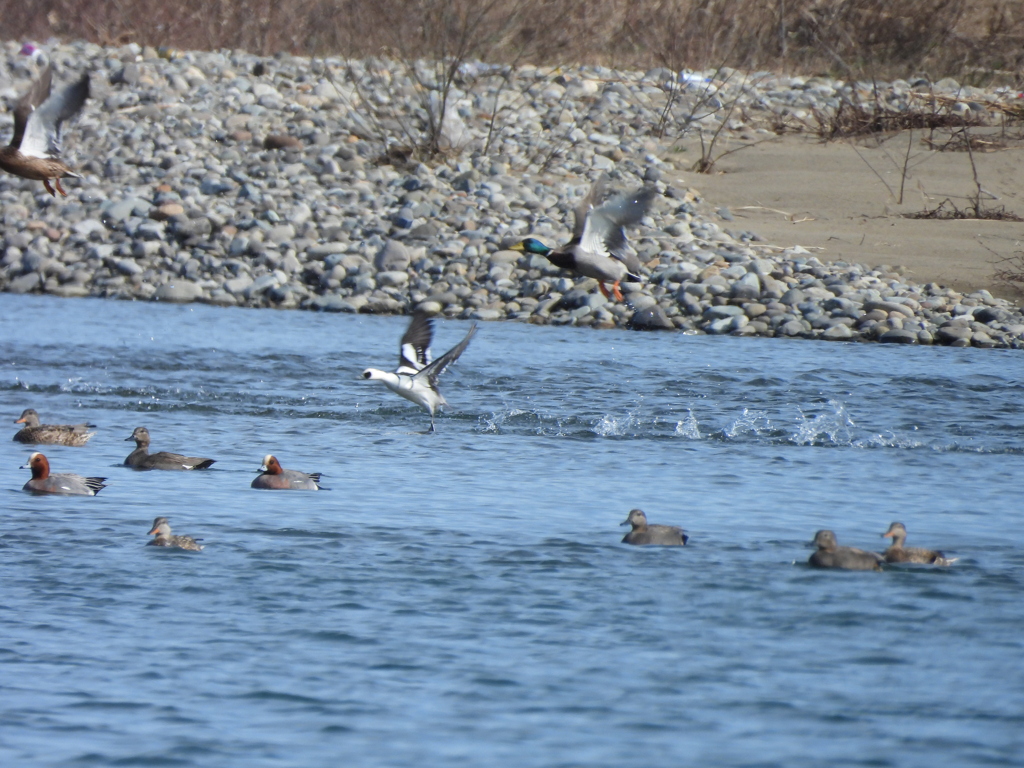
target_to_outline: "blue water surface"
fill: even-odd
[[[0,441],[0,766],[680,766],[1019,766],[1024,760],[1024,536],[1019,520],[1024,469],[1024,372],[1019,352],[693,336],[486,322],[441,385],[451,405],[430,435],[426,413],[359,375],[366,366],[393,368],[407,319],[0,295],[0,414],[12,421],[30,406],[48,423],[94,422],[97,434],[86,447],[41,446],[55,470],[109,478],[97,497],[40,497],[22,492],[31,446]],[[816,572],[805,565],[814,531],[831,527],[843,544],[882,550],[881,534],[895,519],[907,525],[910,544],[941,549],[958,560],[949,568],[896,567],[880,572]],[[152,448],[218,459],[210,471],[140,473],[121,466],[136,425],[150,428]],[[623,546],[619,524],[634,506],[692,536],[685,549]],[[258,492],[248,486],[268,452],[288,468],[323,472],[324,492]],[[159,514],[206,545],[201,554],[145,547],[150,523]],[[434,354],[453,346],[469,330],[466,321],[438,321]]]

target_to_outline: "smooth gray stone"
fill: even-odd
[[[655,305],[634,313],[629,323],[630,327],[639,330],[675,329],[675,327],[671,320],[659,306]]]
[[[853,337],[853,332],[848,325],[842,324],[838,324],[828,328],[822,333],[821,338],[834,341],[839,340],[847,340]]]
[[[781,324],[777,330],[777,335],[790,336],[800,336],[808,330],[800,320],[793,319]]]
[[[997,323],[1005,323],[1010,319],[1011,313],[1004,309],[996,307],[982,307],[975,309],[973,315],[975,320],[984,324]]]
[[[745,299],[749,300],[759,298],[761,293],[761,280],[755,272],[748,272],[734,282],[731,291],[731,296],[734,298]]]
[[[388,240],[374,258],[374,265],[378,272],[401,271],[408,270],[411,262],[411,256],[405,245],[395,240]]]
[[[910,318],[914,317],[914,310],[910,307],[901,303],[886,301],[866,301],[862,308],[867,312],[877,309],[887,313],[892,312],[900,313]]]
[[[383,287],[392,287],[401,288],[408,284],[409,278],[409,274],[404,271],[385,271],[376,273],[376,281],[378,286]]]
[[[130,276],[142,274],[144,270],[135,260],[127,258],[117,260],[115,264],[116,269],[123,274]]]
[[[918,336],[916,331],[904,329],[893,329],[885,332],[878,338],[880,343],[889,343],[912,344],[918,343]]]
[[[796,305],[806,301],[806,294],[799,288],[790,288],[781,296],[779,300],[782,304],[791,305]]]
[[[42,279],[38,272],[33,271],[15,278],[11,281],[6,288],[7,292],[18,294],[28,293],[36,289],[42,283]]]
[[[743,307],[734,305],[720,305],[709,307],[703,311],[704,318],[709,320],[728,319],[745,314]]]
[[[957,341],[965,341],[969,344],[974,334],[970,328],[964,325],[946,325],[937,329],[936,334],[937,339],[942,343],[947,344],[952,344]]]
[[[159,286],[153,296],[153,300],[177,303],[186,303],[194,301],[203,296],[203,289],[197,284],[188,280],[178,279]]]

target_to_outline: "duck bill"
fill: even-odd
[[[154,535],[158,533],[158,527],[156,527],[149,531],[147,535]]]
[[[126,440],[123,441],[132,441],[135,439],[134,436],[130,436],[124,439]]]
[[[509,250],[525,252],[525,248],[522,242],[519,242],[509,247]]]
[[[627,519],[619,524],[621,528],[621,526],[631,525],[630,521]]]
[[[24,423],[27,421],[23,418],[18,418],[20,419],[14,420],[15,425],[16,424]]]
[[[891,531],[881,534],[881,537],[886,538],[894,538],[895,534]]]

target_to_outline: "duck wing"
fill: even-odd
[[[40,105],[28,114],[20,147],[21,154],[31,157],[44,158],[57,157],[60,152],[60,130],[62,122],[71,117],[79,111],[89,95],[89,75],[86,73],[76,82],[51,95]]]
[[[433,329],[433,322],[431,317],[423,313],[415,313],[409,325],[400,342],[400,354],[399,365],[396,372],[400,374],[413,375],[417,373],[431,362],[430,346],[432,341]]]
[[[478,327],[474,323],[467,334],[461,342],[418,372],[414,377],[419,378],[426,378],[432,388],[436,387],[437,379],[450,365],[454,363],[465,350]]]
[[[584,238],[588,217],[605,193],[607,186],[607,177],[603,173],[592,185],[588,193],[574,209],[574,229],[573,238],[570,244],[579,242]]]
[[[638,223],[647,212],[656,193],[654,187],[643,187],[632,192],[618,195],[586,215],[580,241],[580,247],[585,251],[607,257],[613,257],[624,263],[631,273],[637,274],[642,266],[634,252],[628,249],[624,228]]]
[[[28,90],[17,102],[14,112],[14,132],[9,146],[16,149],[20,147],[25,133],[26,125],[30,116],[36,108],[40,106],[50,95],[52,80],[52,68],[48,65],[33,83]]]

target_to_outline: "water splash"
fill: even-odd
[[[855,424],[848,414],[844,405],[836,400],[827,401],[832,410],[809,419],[801,412],[802,423],[798,425],[796,432],[791,436],[791,442],[797,445],[817,445],[823,443],[837,445],[851,445],[853,441],[851,429]]]
[[[751,434],[755,436],[769,435],[775,430],[766,412],[759,410],[752,410],[744,408],[742,414],[730,425],[724,428],[722,432],[723,438],[732,439],[747,434]]]
[[[610,414],[606,414],[596,422],[593,428],[594,434],[603,437],[637,436],[647,432],[643,428],[645,422],[640,415],[643,405],[643,397],[639,397],[635,404],[627,413],[625,418],[620,418]]]
[[[692,411],[688,409],[686,417],[683,420],[677,421],[674,432],[674,435],[692,440],[700,440],[702,437],[697,420]]]

